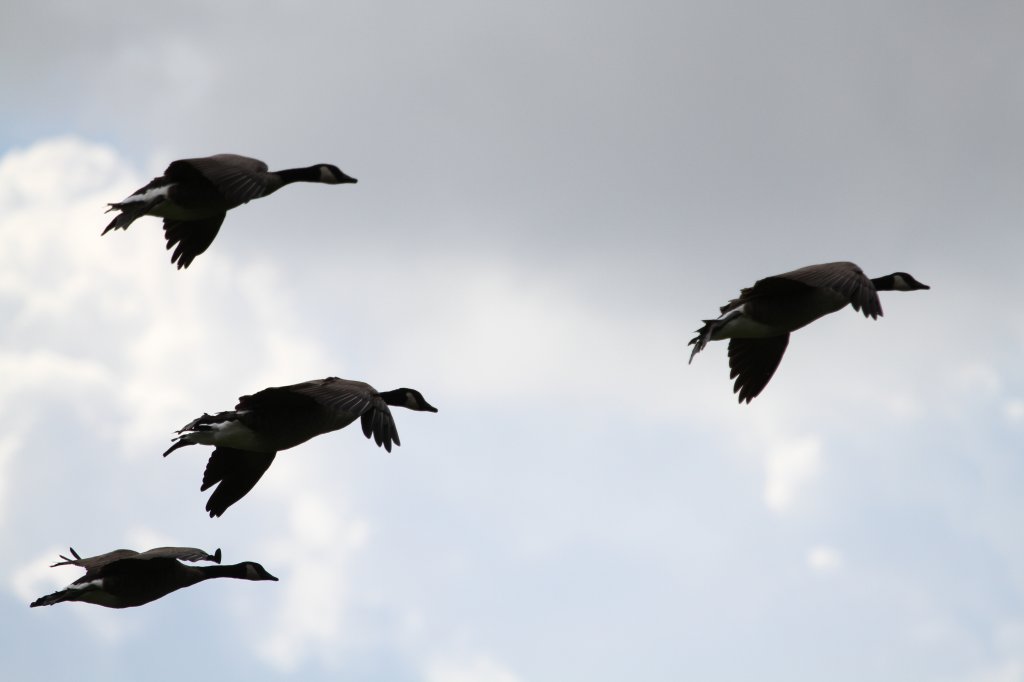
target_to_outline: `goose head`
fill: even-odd
[[[357,179],[347,175],[334,165],[328,164],[319,164],[315,167],[319,170],[319,182],[326,184],[358,183]]]
[[[416,411],[438,412],[438,410],[427,402],[418,390],[407,388],[400,388],[394,390],[380,393],[381,396],[388,405],[399,406]]]
[[[881,280],[881,287],[877,282],[875,285],[876,290],[904,291],[925,290],[929,290],[930,286],[921,283],[908,273],[904,272],[897,272],[882,278],[878,278]]]
[[[246,561],[238,565],[244,567],[244,579],[254,581],[260,581],[264,580],[275,581],[280,580],[268,572],[263,566],[256,562]]]

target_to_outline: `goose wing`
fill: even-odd
[[[760,280],[749,290],[751,296],[772,295],[784,294],[793,291],[793,287],[805,286],[831,289],[849,300],[854,309],[861,312],[867,317],[876,318],[883,314],[879,298],[872,282],[857,265],[851,262],[834,262],[803,267],[796,270]]]
[[[358,381],[330,377],[325,379],[307,382],[287,388],[298,394],[311,397],[324,409],[330,412],[334,419],[348,423],[360,417],[364,435],[391,452],[392,444],[401,445],[393,416],[388,405],[376,390],[368,384]]]
[[[212,217],[200,220],[192,220],[188,221],[165,219],[163,227],[168,250],[175,247],[171,260],[172,264],[176,263],[178,269],[187,268],[195,258],[209,248],[218,233],[226,214],[221,213]]]
[[[111,563],[123,559],[136,557],[140,554],[134,550],[122,549],[116,550],[103,554],[91,557],[81,558],[73,548],[69,548],[73,559],[60,554],[62,561],[52,564],[51,567],[55,567],[65,565],[75,565],[86,569],[89,573],[98,570]]]
[[[176,559],[194,562],[199,561],[213,561],[219,564],[221,554],[219,548],[213,556],[198,548],[180,547],[161,547],[148,550],[141,553],[133,550],[121,549],[92,557],[80,558],[73,548],[69,550],[74,558],[69,558],[61,555],[63,561],[52,564],[52,567],[64,565],[75,565],[86,569],[87,574],[97,572],[117,562],[127,560]]]
[[[360,414],[351,414],[333,408],[316,390],[304,390],[319,381],[315,381],[289,386],[267,388],[251,395],[241,396],[235,410],[242,414],[243,422],[255,431],[279,438],[283,444],[297,444],[317,435],[341,428],[355,420]],[[284,449],[285,445],[279,445],[277,449]]]
[[[388,405],[374,388],[365,382],[329,377],[287,386],[268,388],[251,395],[241,397],[236,407],[237,411],[251,411],[245,416],[246,424],[255,430],[267,433],[301,434],[310,437],[342,428],[361,417],[364,434],[390,452],[392,443],[400,445],[396,426]]]
[[[734,392],[738,394],[739,402],[749,402],[761,393],[777,369],[788,345],[789,334],[763,338],[732,338],[729,343],[728,351],[730,370],[730,379],[735,379]]]
[[[221,551],[219,549],[212,555],[201,549],[186,547],[160,547],[145,551],[132,558],[140,560],[159,559],[173,559],[192,562],[205,561],[210,561],[216,563],[221,563]]]
[[[267,166],[264,162],[248,157],[232,154],[219,154],[207,157],[179,160],[171,163],[165,171],[165,176],[178,181],[195,180],[200,179],[214,186],[230,207],[238,206],[256,198],[265,196],[270,188],[270,177]]]
[[[219,517],[232,505],[241,499],[251,490],[276,458],[276,452],[267,453],[247,451],[223,447],[217,447],[210,456],[205,470],[201,491],[205,491],[216,484],[217,486],[205,506],[211,517]]]

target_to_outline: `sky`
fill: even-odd
[[[1024,208],[1024,6],[1017,2],[728,0],[724,2],[291,2],[71,3],[46,0],[9,7],[0,26],[0,544],[0,675],[11,680],[207,679],[492,682],[674,680],[1024,682],[1024,362],[1024,312],[1017,303]],[[199,488],[208,448],[187,448],[162,459],[174,430],[202,413],[230,409],[242,394],[330,375],[420,390],[438,414],[394,410],[403,445],[388,455],[351,426],[282,453],[254,490],[219,519],[208,518]],[[692,333],[742,288],[765,276],[835,259],[855,261],[872,277],[906,270],[932,290],[881,294],[885,317],[873,322],[847,308],[795,333],[778,373],[758,399],[741,407],[732,394],[724,343],[713,343],[687,366]],[[232,211],[212,247],[183,272],[170,265],[157,218],[102,236],[104,209],[161,173],[171,160],[225,152],[255,156],[277,169],[331,162],[360,181],[355,185],[298,184]],[[28,603],[77,579],[80,569],[48,566],[72,546],[83,556],[164,545],[222,548],[225,562],[260,561],[280,582],[209,581],[136,609],[114,610],[74,602],[29,610]]]

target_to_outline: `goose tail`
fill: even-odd
[[[104,235],[112,229],[122,229],[126,230],[135,220],[145,214],[151,206],[146,204],[130,203],[110,203],[107,212],[116,210],[120,212],[106,227],[100,235]]]
[[[47,606],[70,600],[74,591],[66,588],[65,589],[46,595],[37,599],[30,604],[30,607]]]
[[[693,347],[688,364],[691,364],[696,354],[703,350],[711,339],[714,331],[718,328],[720,320],[703,320],[704,325],[700,329],[696,331],[696,336],[687,343]]]

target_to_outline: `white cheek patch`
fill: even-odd
[[[337,179],[327,166],[321,166],[320,171],[320,182],[327,183],[336,183]]]
[[[905,279],[901,275],[897,274],[894,277],[893,285],[895,290],[901,291],[905,291],[909,290],[909,286]]]

